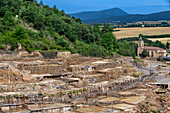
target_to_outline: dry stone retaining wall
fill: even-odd
[[[0,60],[6,61],[10,60],[14,60],[21,59],[21,54],[0,54]]]
[[[57,66],[53,65],[55,66],[47,65],[43,65],[41,66],[26,66],[22,69],[26,70],[30,70],[31,74],[61,74],[62,71],[63,73],[64,67],[63,66],[59,66],[55,65]]]
[[[69,58],[71,56],[71,52],[57,52],[57,58],[64,58],[62,59]]]

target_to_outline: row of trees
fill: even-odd
[[[144,27],[142,26],[147,27],[170,27],[170,24],[164,24],[160,23],[162,24],[135,24],[125,25],[127,24],[123,25],[118,25],[117,27],[121,28],[125,28],[138,27]]]
[[[170,34],[164,34],[162,35],[143,35],[143,37],[148,38],[165,38],[170,37]]]
[[[143,36],[143,40],[144,40],[146,46],[153,46],[162,48],[167,49],[169,49],[169,42],[168,42],[165,44],[164,44],[161,42],[157,40],[158,41],[154,42],[153,41],[148,39],[148,37],[157,37],[157,35],[152,35],[154,36]],[[130,38],[125,38],[117,40],[120,42],[129,41],[137,41],[140,39],[137,37],[128,37]],[[159,34],[158,36],[160,36]],[[162,35],[162,37],[163,37],[163,36]]]

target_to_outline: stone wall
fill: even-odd
[[[36,51],[32,52],[32,54],[34,57],[43,58],[43,56],[38,52],[40,51]]]
[[[57,58],[61,58],[65,59],[70,57],[71,56],[71,52],[57,52]]]
[[[24,59],[25,61],[25,59],[27,60],[31,59],[31,60],[35,59],[36,60],[41,59],[44,57],[37,51],[35,51],[31,53],[29,53],[26,51],[20,51],[19,53],[5,54],[0,54],[0,60],[3,61],[19,60]]]
[[[60,74],[64,71],[64,67],[63,66],[53,65],[41,65],[39,66],[26,66],[22,68],[25,70],[30,70],[31,74]]]
[[[0,71],[0,82],[11,82],[22,81],[23,78],[20,71],[18,69],[11,65],[6,65],[8,66],[1,66]]]
[[[14,60],[21,59],[21,54],[19,53],[17,54],[0,54],[0,60],[6,61],[10,60]]]

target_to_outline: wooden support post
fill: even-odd
[[[22,107],[24,104],[24,95],[22,95]]]
[[[8,67],[9,68],[8,73],[8,84],[10,84],[10,68]]]

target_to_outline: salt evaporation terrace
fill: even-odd
[[[41,112],[51,112],[55,113],[59,112],[80,113],[113,112],[117,113],[122,112],[138,112],[150,110],[158,111],[163,109],[165,113],[170,110],[169,93],[170,88],[168,79],[169,77],[169,68],[166,62],[149,61],[136,65],[135,65],[132,57],[115,56],[109,59],[93,57],[85,57],[78,54],[72,54],[69,52],[57,52],[55,58],[50,58],[42,55],[38,52],[29,53],[25,51],[21,51],[19,54],[9,55],[6,54],[7,59],[4,59],[3,55],[1,55],[0,64],[0,107],[1,112],[13,113],[14,112],[20,113]],[[145,105],[145,109],[141,107]]]

